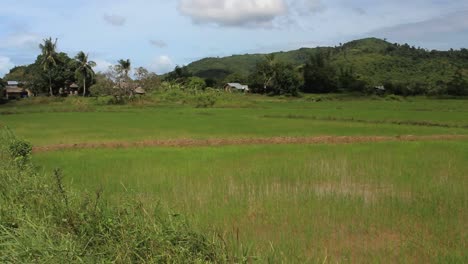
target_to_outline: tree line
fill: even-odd
[[[6,87],[6,81],[21,81],[20,86],[27,88],[37,95],[45,95],[54,96],[61,95],[62,91],[74,83],[78,85],[81,96],[96,95],[112,95],[118,98],[128,95],[132,96],[134,89],[138,86],[143,86],[148,89],[159,84],[159,77],[155,74],[142,67],[134,69],[134,78],[130,78],[131,62],[129,59],[122,59],[118,61],[116,65],[110,66],[106,72],[102,73],[96,73],[93,68],[97,65],[94,61],[90,60],[88,54],[82,51],[78,52],[75,57],[71,58],[66,53],[57,51],[57,39],[47,38],[39,45],[40,52],[33,64],[22,66],[17,66],[11,69],[0,82],[0,87]]]
[[[162,76],[157,75],[142,67],[133,69],[133,78],[129,77],[132,67],[130,59],[122,59],[103,73],[95,73],[94,68],[96,63],[90,60],[87,54],[81,51],[72,59],[65,53],[57,51],[57,40],[48,37],[39,46],[41,53],[31,65],[14,67],[3,79],[8,80],[19,80],[25,82],[30,90],[36,94],[58,95],[61,88],[67,87],[72,83],[79,84],[81,95],[113,95],[117,101],[126,96],[132,97],[136,87],[142,87],[148,91],[158,88],[163,81],[175,83],[188,88],[198,90],[203,90],[207,88],[222,88],[226,82],[237,82],[250,85],[250,92],[273,95],[285,95],[296,96],[302,93],[354,93],[369,94],[383,91],[376,89],[376,86],[383,87],[386,93],[406,96],[424,94],[463,96],[468,95],[468,82],[465,77],[463,65],[454,65],[456,71],[446,80],[437,80],[434,87],[429,90],[427,82],[387,79],[379,83],[371,82],[367,76],[358,74],[355,70],[352,63],[336,64],[337,54],[341,54],[339,60],[349,60],[349,51],[356,50],[367,53],[371,49],[380,54],[387,56],[397,55],[416,59],[420,59],[426,56],[455,58],[464,61],[468,59],[468,50],[464,49],[457,51],[452,50],[445,52],[431,51],[400,44],[371,45],[363,46],[362,42],[356,41],[332,48],[320,48],[306,58],[304,63],[299,65],[285,62],[278,59],[275,54],[265,55],[263,59],[257,62],[254,68],[247,77],[237,73],[230,74],[221,81],[210,78],[203,78],[193,75],[187,67],[176,66],[174,70]],[[0,78],[0,86],[5,86],[4,82]],[[391,65],[379,67],[390,67],[388,71],[392,70]]]

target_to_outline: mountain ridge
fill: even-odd
[[[348,42],[338,46],[331,47],[301,48],[295,50],[274,52],[272,53],[238,54],[225,57],[208,57],[192,62],[185,67],[195,76],[207,79],[214,79],[220,82],[227,80],[231,75],[235,75],[240,79],[246,79],[257,63],[263,60],[266,55],[274,54],[277,61],[291,64],[298,67],[305,64],[314,53],[321,52],[330,53],[329,63],[337,70],[352,68],[359,78],[373,85],[377,85],[387,81],[415,82],[427,85],[435,85],[440,81],[448,81],[459,68],[464,76],[468,76],[468,49],[442,51],[419,48],[405,44],[391,43],[379,38],[366,38]]]

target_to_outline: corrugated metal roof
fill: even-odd
[[[227,83],[228,86],[235,88],[239,90],[249,90],[248,86],[247,85],[243,85],[239,83]]]

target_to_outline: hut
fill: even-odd
[[[27,97],[28,94],[24,88],[18,87],[12,87],[7,86],[5,89],[5,95],[6,99],[18,99],[22,98]]]
[[[23,98],[28,96],[28,92],[22,87],[18,86],[20,85],[20,82],[16,81],[7,81],[7,85],[4,90],[4,94],[6,99],[16,99]]]
[[[142,87],[138,87],[134,89],[134,93],[138,95],[145,95],[146,93],[146,92]]]
[[[72,95],[78,95],[79,86],[75,83],[72,83],[69,87],[69,94]]]

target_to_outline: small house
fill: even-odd
[[[224,90],[227,92],[238,91],[243,92],[245,93],[250,91],[248,85],[243,85],[239,83],[228,83],[224,86]]]
[[[79,86],[75,83],[72,83],[69,87],[69,89],[68,90],[70,95],[78,95]]]
[[[138,95],[142,95],[146,94],[146,92],[142,87],[138,87],[134,89],[134,93]]]
[[[7,81],[7,85],[4,90],[4,95],[6,99],[18,99],[26,97],[28,97],[28,92],[23,88],[18,86],[21,84],[17,81]]]
[[[28,96],[28,93],[24,88],[7,86],[5,89],[5,95],[6,99],[18,99],[23,98]]]

